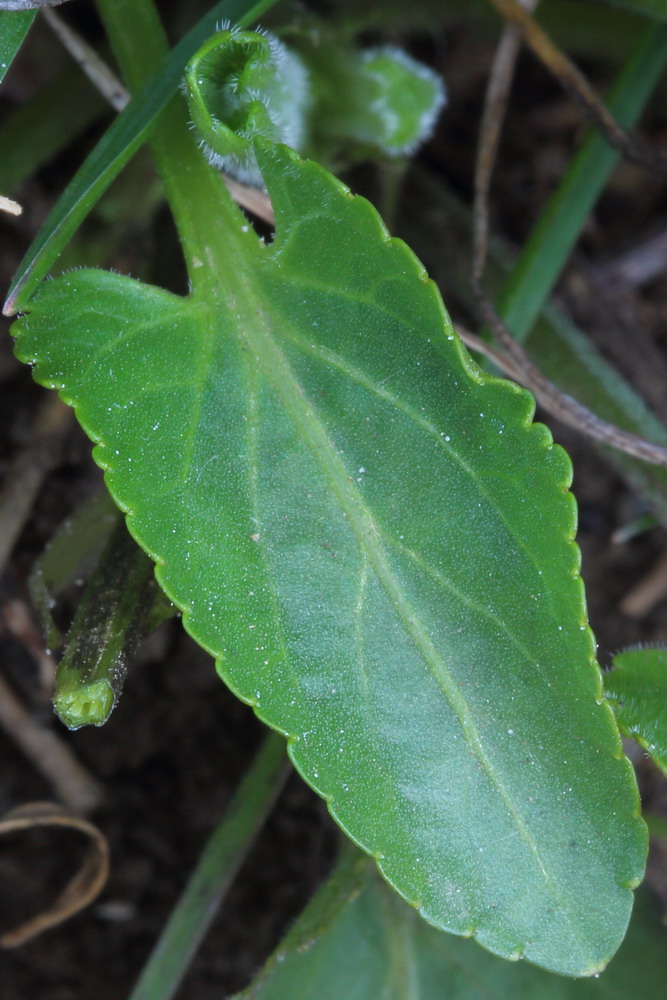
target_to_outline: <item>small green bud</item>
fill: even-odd
[[[411,154],[431,135],[438,115],[446,100],[443,82],[436,73],[401,50],[393,47],[380,47],[361,52],[329,49],[321,52],[316,61],[309,62],[317,97],[317,111],[313,123],[313,139],[316,147],[330,150],[345,159],[366,155],[398,156]]]
[[[373,82],[376,92],[372,107],[377,129],[375,143],[391,155],[410,154],[431,135],[438,115],[446,100],[444,86],[441,78],[425,65],[398,48],[385,47],[364,51],[361,56],[362,76]]]

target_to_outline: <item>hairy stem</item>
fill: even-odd
[[[232,293],[242,243],[255,236],[241,231],[243,218],[216,170],[207,164],[189,127],[183,99],[177,94],[162,114],[151,136],[150,145],[176,224],[193,290],[209,287],[219,290],[225,286]],[[97,6],[129,90],[137,91],[162,63],[168,52],[166,37],[152,0],[97,0]],[[247,4],[254,13],[272,6],[269,0],[259,4]],[[204,265],[213,258],[227,266],[215,270]]]

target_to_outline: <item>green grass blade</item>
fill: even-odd
[[[598,133],[589,136],[571,163],[558,188],[543,212],[537,225],[523,249],[511,278],[500,300],[500,312],[518,340],[524,340],[553,288],[576,241],[618,158],[617,154]],[[626,127],[634,125],[664,70],[667,60],[667,27],[650,25],[622,72],[610,95],[609,108]]]
[[[72,65],[56,81],[50,81],[31,102],[5,118],[0,129],[0,191],[9,195],[14,188],[60,152],[79,134],[107,111],[107,105],[82,74],[78,67]]]
[[[175,994],[235,875],[246,856],[279,793],[288,770],[284,738],[276,733],[268,737],[235,793],[221,822],[205,845],[199,861],[142,972],[129,1000],[168,1000]]]
[[[22,11],[18,12],[0,12],[0,83],[4,78],[6,73],[19,50],[36,16],[36,11]]]
[[[62,195],[21,262],[9,291],[4,310],[5,315],[12,315],[24,305],[80,224],[116,176],[147,138],[158,116],[178,88],[185,65],[219,20],[226,18],[243,25],[249,24],[274,4],[276,0],[223,0],[210,10],[170,53],[162,69],[152,77],[116,119],[85,161]]]
[[[664,0],[604,0],[602,1],[612,6],[622,8],[633,13],[644,15],[660,21],[667,22],[667,2]]]

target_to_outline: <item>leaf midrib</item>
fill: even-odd
[[[528,548],[525,538],[516,532],[504,513],[493,500],[476,471],[453,444],[445,440],[432,423],[413,409],[411,405],[398,398],[392,391],[368,376],[361,370],[331,349],[306,340],[287,322],[282,332],[297,349],[316,358],[324,364],[336,369],[378,398],[392,405],[418,427],[432,436],[435,444],[449,455],[474,483],[481,496],[493,506],[514,542],[518,545],[537,574],[541,575],[533,552]],[[409,326],[405,319],[379,305],[378,310],[407,331]],[[373,302],[360,295],[354,296],[345,292],[341,297],[370,308],[374,306]],[[302,285],[318,292],[331,292],[320,282],[309,281]],[[288,275],[286,279],[294,284],[294,279]],[[517,393],[523,390],[514,387]],[[513,384],[507,382],[507,389]]]
[[[563,901],[556,880],[546,867],[535,841],[515,803],[486,753],[470,708],[428,635],[426,629],[411,606],[388,560],[372,515],[354,484],[323,424],[271,333],[270,317],[264,310],[262,292],[249,273],[245,272],[239,279],[245,287],[236,300],[237,315],[236,336],[245,342],[317,461],[337,498],[362,551],[366,553],[376,576],[456,715],[471,752],[476,757],[513,821],[521,837],[527,845],[541,876],[562,905]],[[240,302],[254,304],[256,308],[240,311]],[[210,322],[219,321],[219,313],[213,309]]]
[[[382,401],[392,405],[417,427],[431,436],[436,446],[444,451],[474,483],[479,494],[494,510],[512,540],[522,552],[537,575],[541,575],[535,555],[529,548],[524,537],[517,533],[502,509],[498,506],[475,470],[466,460],[458,449],[449,442],[445,441],[434,425],[388,389],[377,383],[330,349],[306,342],[287,323],[282,332],[294,345],[304,353],[316,358],[324,364],[339,371],[348,378]],[[518,640],[503,621],[497,618],[485,609],[464,598],[453,583],[446,584],[438,573],[438,578],[466,604],[474,606],[476,611],[493,620],[505,632],[512,643],[533,663],[535,658]],[[412,558],[416,560],[416,554],[396,539],[396,545],[401,548]],[[429,571],[435,576],[435,570],[429,567]]]

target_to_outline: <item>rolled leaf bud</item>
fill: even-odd
[[[260,137],[286,144],[299,151],[305,142],[306,116],[309,103],[309,87],[307,71],[298,56],[291,52],[274,36],[268,33],[229,29],[219,31],[200,48],[186,68],[185,89],[193,122],[202,139],[202,146],[210,162],[228,172],[243,182],[260,186],[262,181],[253,150],[253,139]]]

